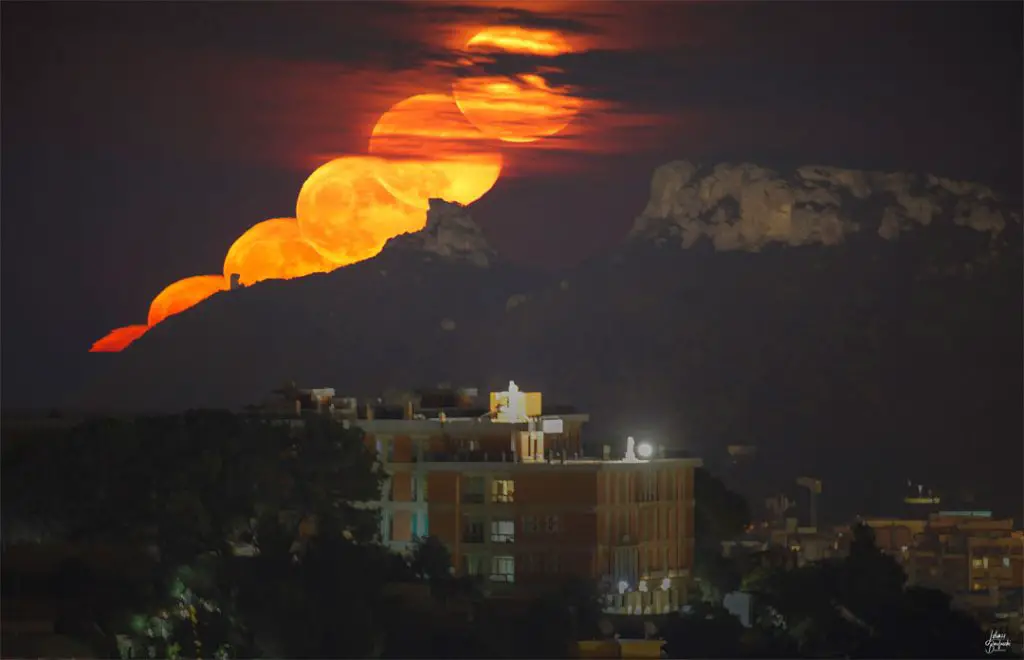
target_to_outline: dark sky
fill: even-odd
[[[2,368],[4,405],[42,402],[48,389],[74,376],[90,344],[113,327],[144,321],[149,301],[164,286],[185,276],[219,272],[225,250],[244,229],[266,218],[294,215],[294,197],[303,180],[327,154],[364,153],[370,126],[389,106],[411,94],[447,91],[451,46],[479,24],[506,23],[554,28],[582,46],[563,62],[566,76],[600,111],[581,118],[576,132],[543,148],[509,150],[502,179],[474,208],[474,216],[499,250],[513,261],[550,268],[571,265],[620,241],[645,203],[652,168],[670,159],[743,159],[777,167],[813,163],[869,168],[925,170],[952,177],[982,180],[1019,197],[1021,186],[1022,5],[1018,2],[623,3],[547,2],[472,3],[12,2],[2,2]]]

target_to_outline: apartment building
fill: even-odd
[[[601,458],[584,456],[580,432],[590,417],[569,407],[545,406],[540,393],[521,392],[512,382],[506,392],[491,392],[486,400],[472,390],[408,393],[361,403],[351,398],[337,398],[328,390],[316,390],[315,405],[363,429],[368,446],[377,452],[387,474],[380,501],[371,504],[381,511],[380,540],[399,552],[408,549],[417,537],[434,536],[448,545],[457,574],[480,576],[492,594],[522,595],[571,575],[597,579],[609,595],[608,610],[628,614],[660,613],[678,610],[683,602],[693,560],[693,470],[701,464],[698,459],[666,458],[646,443],[630,447],[625,456],[614,460],[606,446]]]
[[[480,576],[497,585],[540,586],[567,575],[598,579],[609,594],[609,608],[627,614],[674,612],[683,603],[693,558],[693,459],[610,460],[568,459],[548,462],[453,462],[431,471],[428,481],[431,495],[428,508],[433,534],[448,545],[459,573]]]

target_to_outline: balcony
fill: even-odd
[[[478,462],[509,463],[522,462],[511,451],[499,452],[488,452],[477,450],[457,450],[449,452],[423,452],[423,462]],[[537,463],[594,463],[603,461],[596,458],[579,456],[575,454],[563,456],[559,454],[552,453]]]

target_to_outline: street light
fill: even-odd
[[[654,453],[654,449],[653,445],[647,442],[642,442],[637,446],[636,451],[638,456],[643,459],[650,459]]]

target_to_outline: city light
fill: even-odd
[[[654,452],[654,447],[650,443],[644,442],[637,445],[636,450],[637,455],[642,459],[648,459],[652,457]]]
[[[618,589],[620,594],[624,594],[628,589],[629,584],[625,581],[620,581],[618,584]]]
[[[641,580],[638,584],[638,590],[641,592],[647,592],[648,590],[648,585],[646,580]]]

